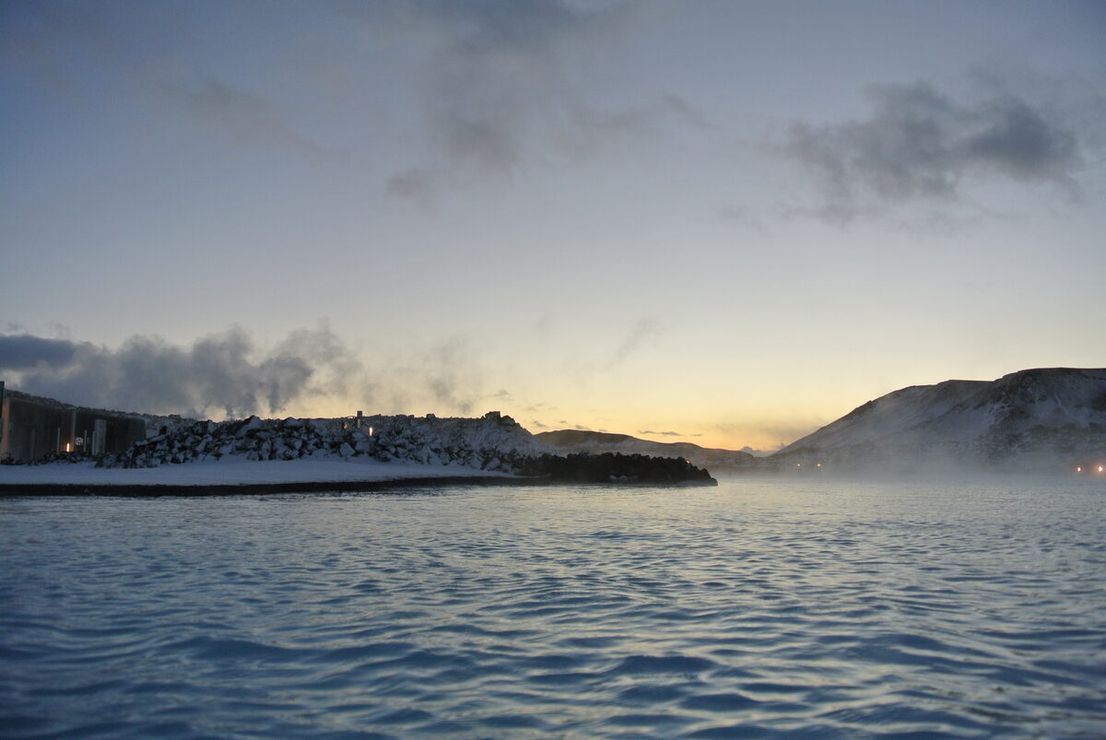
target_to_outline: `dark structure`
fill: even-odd
[[[0,462],[32,462],[61,455],[74,454],[96,455],[111,452],[121,452],[146,437],[146,425],[143,419],[117,412],[79,407],[14,391],[4,391],[4,385],[0,381]]]
[[[586,453],[578,453],[562,456],[545,454],[539,457],[525,459],[516,465],[520,474],[546,478],[553,482],[570,483],[597,483],[671,485],[700,485],[715,486],[718,482],[704,469],[696,467],[683,458],[663,458],[636,454],[604,453],[593,455]]]

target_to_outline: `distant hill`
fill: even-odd
[[[535,434],[535,438],[560,454],[583,452],[594,454],[608,453],[639,454],[657,457],[682,457],[698,467],[705,467],[713,473],[749,469],[755,464],[756,458],[748,453],[739,451],[706,448],[687,442],[664,443],[645,440],[622,434],[575,430],[559,430]]]
[[[910,468],[941,465],[1023,469],[1047,469],[1106,460],[1106,369],[1047,368],[1018,371],[993,381],[949,380],[935,385],[906,387],[864,404],[843,417],[782,449],[770,458],[778,464],[822,464],[848,468],[875,465]]]

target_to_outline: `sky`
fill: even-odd
[[[12,388],[115,409],[221,417],[393,413],[475,415],[499,409],[530,429],[583,428],[729,448],[775,449],[894,389],[953,378],[989,379],[1032,366],[1106,366],[1106,4],[1099,2],[525,2],[513,0],[15,2],[0,3],[0,376]]]

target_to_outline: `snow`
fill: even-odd
[[[778,455],[805,456],[809,459],[834,459],[838,462],[895,458],[941,457],[952,463],[975,459],[993,461],[1017,458],[1037,464],[1039,460],[1065,461],[1106,448],[1106,369],[1042,368],[1015,372],[993,381],[952,380],[930,386],[914,386],[887,394],[858,408],[842,418],[784,448]]]
[[[381,462],[370,458],[333,459],[300,459],[288,461],[251,461],[236,457],[176,465],[164,465],[154,468],[95,468],[92,463],[59,463],[29,466],[23,465],[0,465],[0,484],[81,485],[163,485],[188,486],[338,482],[360,482],[452,477],[513,477],[508,474],[454,465],[425,465],[408,461]]]

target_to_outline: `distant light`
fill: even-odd
[[[796,467],[801,467],[802,464],[800,463],[796,463]]]
[[[71,444],[70,442],[66,442],[65,448],[65,452],[67,453],[71,452]]]
[[[1103,473],[1104,471],[1104,467],[1103,465],[1099,465],[1097,468],[1097,472],[1099,473]]]
[[[821,464],[820,462],[816,464],[816,467],[821,468],[822,466],[822,462]]]
[[[1077,466],[1075,470],[1076,473],[1081,473],[1084,471],[1083,470],[1082,466]]]
[[[371,425],[368,429],[368,436],[372,437],[371,436],[373,435],[373,428]]]

